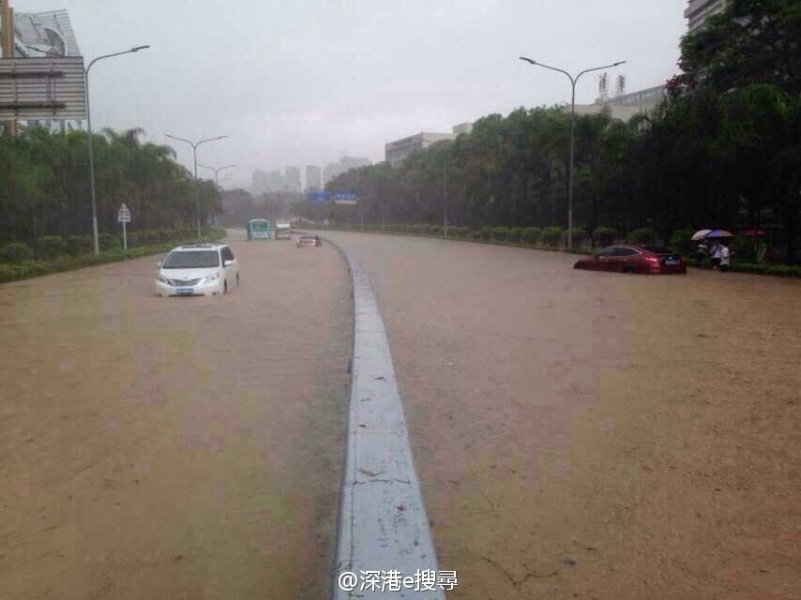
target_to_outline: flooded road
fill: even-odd
[[[384,320],[441,571],[456,570],[459,582],[448,598],[487,599],[793,599],[801,597],[801,508],[801,372],[801,284],[772,278],[694,271],[685,277],[647,277],[573,271],[571,257],[555,253],[438,240],[325,232],[367,268]],[[334,247],[297,249],[289,242],[233,242],[241,262],[242,286],[223,298],[167,300],[150,297],[155,257],[0,286],[0,512],[0,599],[175,598],[323,598],[329,583],[348,393],[345,366],[351,350],[352,310],[347,269]]]
[[[416,462],[441,569],[457,570],[459,585],[448,597],[480,600],[526,598],[637,600],[647,597],[688,600],[706,598],[790,600],[801,596],[801,505],[793,499],[801,495],[801,336],[801,283],[732,273],[693,271],[686,276],[652,277],[573,271],[573,257],[557,253],[420,238],[327,232],[328,236],[353,252],[369,271],[386,326]]]
[[[352,344],[352,317],[347,270],[333,248],[296,249],[293,242],[235,242],[231,245],[241,264],[242,285],[221,298],[161,299],[150,295],[157,256],[0,286],[0,375],[3,385],[0,413],[0,597],[18,600],[52,598],[61,600],[166,598],[185,599],[319,598],[328,593],[348,391],[346,367]]]

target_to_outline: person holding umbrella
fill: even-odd
[[[701,239],[698,243],[696,257],[697,266],[700,268],[704,265],[705,260],[709,257],[709,247],[705,240]]]
[[[698,243],[696,253],[696,259],[697,265],[700,269],[704,264],[705,260],[710,256],[710,249],[707,243],[707,237],[712,230],[708,229],[703,229],[695,232],[691,238],[691,241]]]
[[[711,230],[707,237],[714,240],[714,245],[711,251],[712,255],[712,261],[713,269],[721,268],[725,264],[725,269],[720,270],[728,270],[731,254],[727,246],[722,241],[723,238],[730,238],[734,236],[729,232],[722,230]]]

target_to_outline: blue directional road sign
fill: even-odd
[[[307,198],[308,202],[327,202],[331,200],[331,195],[329,192],[321,191],[312,192],[308,193]]]
[[[357,204],[358,200],[358,195],[353,193],[339,193],[334,196],[335,204]]]

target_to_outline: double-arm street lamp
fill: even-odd
[[[547,65],[526,57],[519,57],[520,59],[533,65],[561,73],[568,77],[572,85],[571,108],[570,149],[568,184],[568,250],[572,250],[573,212],[573,190],[574,168],[574,147],[575,125],[575,101],[576,85],[580,77],[585,74],[591,72],[616,67],[626,63],[626,61],[621,61],[611,64],[584,70],[574,77],[567,71]]]
[[[84,77],[85,89],[87,118],[88,148],[89,156],[90,178],[91,202],[93,229],[93,246],[95,255],[99,255],[99,242],[95,184],[93,152],[92,134],[89,89],[89,72],[92,66],[98,61],[104,59],[131,53],[135,53],[141,50],[148,49],[150,45],[143,45],[134,47],[128,50],[105,55],[98,57],[91,61],[85,69],[85,79]]]
[[[201,164],[198,164],[197,166],[208,169],[214,171],[215,175],[215,184],[218,185],[218,175],[220,171],[227,169],[236,167],[238,165],[228,165],[217,168]]]
[[[197,170],[198,165],[197,160],[197,147],[204,143],[224,139],[228,137],[227,135],[219,136],[212,138],[205,139],[195,142],[175,136],[169,134],[165,134],[166,137],[189,144],[193,150],[194,171],[196,210],[197,234],[199,240],[201,237],[201,226],[200,213],[199,190]]]

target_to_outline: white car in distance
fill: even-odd
[[[160,296],[202,296],[226,294],[233,286],[239,284],[239,265],[229,246],[221,244],[195,244],[176,247],[169,252],[163,262],[157,263],[158,270],[154,287],[155,295]]]

